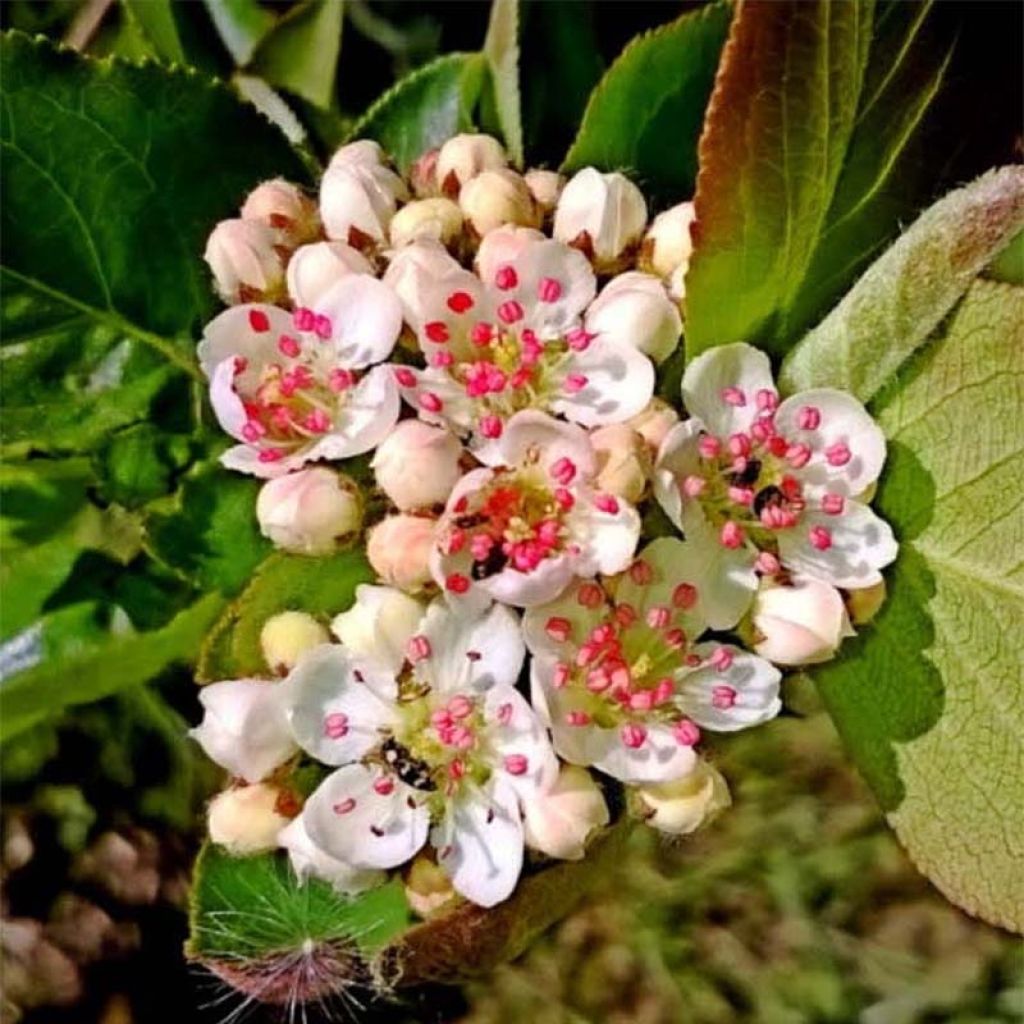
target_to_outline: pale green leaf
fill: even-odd
[[[519,0],[492,0],[489,23],[483,50],[490,74],[491,98],[494,104],[497,122],[500,127],[509,156],[514,164],[521,167],[524,159],[522,114],[519,78],[519,57],[520,7]]]
[[[172,0],[121,0],[122,7],[129,19],[134,22],[138,30],[151,46],[155,53],[164,61],[183,64],[186,60],[174,15]]]

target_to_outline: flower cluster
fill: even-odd
[[[681,395],[685,417],[654,396],[657,367],[678,348],[694,207],[685,202],[648,221],[647,202],[625,175],[586,168],[567,181],[548,170],[515,171],[496,139],[463,134],[421,157],[403,180],[375,142],[359,141],[339,149],[322,178],[318,205],[289,183],[270,181],[247,198],[240,219],[216,227],[206,256],[227,309],[208,324],[198,350],[218,422],[237,443],[222,456],[227,467],[265,479],[255,511],[264,534],[285,551],[316,557],[361,537],[366,504],[354,482],[326,464],[368,453],[380,498],[364,547],[377,576],[329,626],[294,610],[273,617],[262,632],[267,678],[222,681],[202,689],[205,716],[193,736],[236,781],[211,804],[210,836],[238,854],[282,846],[300,877],[314,875],[353,893],[405,864],[411,904],[427,914],[437,905],[439,869],[451,891],[486,907],[512,894],[526,857],[583,858],[590,833],[610,821],[609,798],[667,834],[690,833],[729,802],[727,784],[700,750],[705,732],[724,733],[766,722],[780,711],[780,666],[825,661],[851,632],[850,591],[877,607],[880,571],[897,553],[891,532],[866,503],[886,456],[883,435],[854,398],[825,388],[781,399],[767,357],[747,344],[714,348],[686,366]],[[644,541],[641,512],[653,497],[681,534]],[[429,896],[417,891],[416,878],[430,877]]]

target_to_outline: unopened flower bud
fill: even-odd
[[[405,893],[410,907],[418,916],[426,918],[450,902],[456,893],[448,876],[428,855],[420,854],[413,861],[405,874]]]
[[[670,280],[677,274],[681,280],[685,275],[692,252],[691,226],[695,219],[694,203],[684,202],[664,211],[655,217],[644,239],[641,252],[641,263],[643,268],[665,280]],[[672,295],[679,301],[683,295]]]
[[[373,244],[381,244],[386,241],[389,226],[399,201],[407,198],[407,192],[403,182],[395,173],[381,164],[344,163],[329,168],[322,178],[320,192],[320,211],[326,235],[330,239],[346,242],[356,248],[364,249]]]
[[[874,585],[849,591],[846,595],[845,603],[850,619],[854,625],[864,625],[872,621],[884,603],[887,595],[886,583],[883,579]]]
[[[610,281],[587,310],[585,324],[586,330],[605,339],[634,346],[658,363],[664,361],[678,346],[682,328],[682,323],[678,307],[668,296],[663,285],[655,276],[633,271],[621,274]]]
[[[367,555],[371,565],[383,582],[409,592],[419,592],[431,582],[430,559],[436,536],[436,524],[434,520],[405,514],[385,518],[370,531],[367,543]]]
[[[530,227],[538,227],[540,223],[540,212],[521,175],[509,169],[483,171],[464,185],[459,194],[459,204],[465,217],[480,237],[509,223]]]
[[[624,422],[606,426],[593,431],[589,437],[596,454],[598,468],[597,485],[600,490],[620,497],[634,505],[638,503],[644,494],[652,467],[652,457],[642,436]]]
[[[753,648],[760,656],[782,665],[797,665],[812,664],[828,660],[834,655],[844,637],[853,635],[841,595],[829,584],[808,577],[795,577],[791,585],[778,585],[764,580],[756,595],[751,614],[757,641]]]
[[[454,198],[465,184],[484,171],[501,169],[507,167],[507,158],[504,150],[498,140],[486,134],[460,134],[445,142],[438,153],[435,172],[438,185],[444,194]]]
[[[438,195],[440,191],[439,183],[437,177],[437,166],[440,149],[435,148],[425,152],[411,166],[408,173],[409,180],[414,194],[420,198],[430,198]]]
[[[685,835],[696,831],[732,803],[727,783],[719,771],[704,760],[698,760],[693,770],[681,779],[670,782],[645,785],[637,788],[636,792],[644,807],[647,824],[669,835]]]
[[[277,675],[286,675],[306,652],[331,640],[326,628],[310,614],[298,611],[286,611],[273,616],[266,621],[260,633],[260,646],[267,666]]]
[[[277,178],[260,184],[247,197],[241,211],[242,218],[263,223],[272,230],[280,243],[292,248],[315,238],[319,230],[319,220],[316,204],[297,186],[281,178]]]
[[[641,435],[652,453],[657,452],[669,430],[679,421],[679,415],[668,403],[658,398],[652,398],[650,402],[646,408],[626,422]]]
[[[413,201],[401,208],[392,219],[389,231],[392,248],[399,248],[417,239],[430,238],[449,246],[456,242],[462,232],[463,222],[462,212],[456,203],[447,198],[437,197]]]
[[[371,166],[385,165],[385,154],[380,144],[373,140],[367,139],[360,139],[340,147],[332,156],[327,168],[361,166]]]
[[[410,511],[445,503],[461,473],[459,465],[462,447],[457,438],[447,430],[411,418],[399,423],[378,448],[372,463],[378,485],[401,511]]]
[[[399,671],[406,657],[408,643],[424,616],[424,606],[420,601],[390,586],[363,585],[357,587],[356,599],[350,609],[335,616],[331,625],[332,632],[346,648],[358,655],[388,661],[387,668]]]
[[[604,174],[591,167],[579,171],[564,188],[558,202],[554,217],[553,234],[557,240],[576,247],[588,255],[600,271],[613,272],[626,263],[630,251],[639,241],[646,225],[647,207],[640,189],[622,174],[615,172]]]
[[[356,484],[345,476],[324,467],[315,467],[278,477],[265,483],[258,496],[256,509],[261,531],[278,547],[295,554],[322,555],[332,553],[340,543],[359,529],[362,521],[362,505]]]
[[[532,169],[525,172],[524,179],[537,205],[545,216],[553,212],[557,204],[566,180],[563,176],[553,171],[541,169]]]
[[[524,803],[524,830],[527,845],[554,858],[578,860],[583,858],[587,839],[592,831],[607,824],[610,818],[604,796],[588,771],[578,766],[563,765],[556,780],[548,791]]]
[[[217,293],[226,304],[263,301],[273,302],[282,297],[285,278],[284,266],[277,248],[273,230],[263,223],[253,220],[234,219],[218,222],[207,242],[204,257],[212,272]]]
[[[317,309],[320,301],[340,279],[351,273],[373,274],[373,268],[364,256],[357,250],[342,242],[319,242],[299,247],[292,255],[287,268],[287,282],[288,294],[296,308]]]
[[[290,820],[277,811],[279,789],[264,782],[228,789],[214,797],[208,806],[207,825],[211,841],[223,847],[233,856],[243,856],[270,851],[277,847],[278,833]]]

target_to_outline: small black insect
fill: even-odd
[[[760,460],[754,459],[748,459],[744,469],[739,472],[735,472],[730,475],[730,483],[734,486],[747,486],[755,483],[760,475],[762,464]]]
[[[768,486],[758,491],[754,498],[753,505],[753,512],[759,517],[763,509],[770,506],[778,506],[785,503],[785,496],[781,490],[775,486]]]
[[[459,516],[455,520],[455,525],[460,529],[469,530],[481,525],[486,521],[486,517],[481,513],[470,513]]]
[[[415,789],[428,792],[434,791],[437,787],[431,775],[429,766],[423,761],[412,756],[410,752],[391,736],[381,745],[381,754],[385,762],[402,782]]]
[[[501,571],[505,566],[509,557],[502,551],[499,545],[495,544],[490,550],[486,558],[472,563],[470,574],[473,580],[478,581],[489,577]]]

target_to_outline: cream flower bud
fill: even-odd
[[[482,172],[505,168],[508,162],[505,152],[498,140],[486,134],[459,134],[444,143],[437,156],[435,174],[438,185],[445,194],[454,197],[464,185]]]
[[[383,165],[385,161],[385,155],[383,149],[375,140],[361,139],[340,147],[332,156],[327,169],[342,167]]]
[[[217,293],[224,302],[230,305],[244,302],[275,301],[282,296],[285,276],[282,260],[276,248],[274,232],[267,225],[254,220],[235,219],[218,222],[207,242],[204,257],[212,272]]]
[[[598,472],[597,485],[600,490],[616,495],[635,505],[639,502],[645,491],[653,463],[652,456],[642,436],[627,424],[621,423],[606,426],[593,431],[590,436],[591,443],[597,455]]]
[[[644,239],[641,254],[642,267],[664,279],[670,278],[681,271],[684,276],[692,253],[691,226],[695,219],[694,203],[684,202],[664,211],[655,217]]]
[[[636,792],[644,807],[647,824],[669,835],[685,835],[696,831],[732,803],[727,783],[719,771],[704,760],[698,760],[693,770],[683,778],[670,782],[645,785],[637,788]]]
[[[440,190],[437,175],[437,164],[440,151],[438,147],[425,152],[411,166],[408,173],[409,180],[414,194],[420,198],[430,198],[438,195]]]
[[[850,619],[854,625],[863,625],[872,621],[886,600],[887,590],[885,580],[883,579],[871,586],[851,590],[847,593],[845,602]]]
[[[555,208],[565,184],[566,179],[556,172],[543,169],[532,169],[525,172],[524,179],[536,203],[544,215],[550,214]]]
[[[555,211],[553,233],[555,239],[579,248],[588,255],[599,269],[610,272],[619,269],[633,246],[638,243],[646,225],[647,207],[640,189],[622,174],[616,172],[604,174],[593,168],[585,168],[577,173],[563,189]]]
[[[756,595],[751,615],[756,634],[754,649],[760,656],[782,665],[801,665],[822,662],[833,657],[843,638],[853,634],[841,595],[829,584],[811,578],[795,577],[791,585],[781,586],[764,580]]]
[[[524,832],[527,845],[554,858],[576,860],[584,858],[586,840],[594,829],[605,825],[610,821],[609,811],[602,792],[588,771],[578,766],[563,765],[556,780],[548,791],[536,799],[524,802]]]
[[[411,419],[400,422],[378,448],[372,462],[378,484],[400,511],[408,511],[444,504],[461,475],[459,464],[462,448],[457,438],[445,429],[430,425],[418,420]]]
[[[367,259],[357,250],[342,242],[319,242],[299,247],[292,255],[287,268],[287,282],[288,294],[296,307],[317,308],[321,300],[336,283],[348,274],[356,273],[373,274],[373,268]]]
[[[361,249],[372,243],[383,244],[386,240],[389,226],[399,201],[407,198],[407,191],[403,182],[396,174],[381,164],[365,163],[341,163],[328,169],[321,182],[320,195],[320,212],[326,234],[329,239],[342,241]]]
[[[522,176],[509,169],[483,171],[464,185],[459,194],[459,204],[465,217],[480,237],[509,223],[530,227],[538,227],[540,223],[540,213]]]
[[[356,484],[345,476],[324,467],[315,467],[278,477],[265,483],[258,496],[256,510],[261,532],[278,547],[293,553],[311,555],[322,555],[334,552],[340,541],[359,530],[362,520],[362,505]]]
[[[658,363],[664,361],[678,346],[682,328],[682,320],[677,306],[668,296],[663,285],[656,277],[639,272],[628,272],[613,278],[587,310],[585,321],[586,331],[599,335],[604,339],[634,346]]]
[[[418,239],[429,238],[437,240],[449,247],[460,237],[463,225],[463,217],[459,206],[450,199],[438,197],[417,200],[407,204],[396,213],[391,222],[389,232],[392,247],[398,248]]]
[[[207,812],[207,827],[211,841],[223,847],[232,855],[243,856],[270,851],[277,847],[278,832],[289,823],[289,819],[277,811],[279,789],[263,782],[230,789],[220,793],[211,800]]]
[[[626,422],[642,436],[652,453],[656,454],[669,430],[679,421],[679,415],[668,403],[658,398],[653,398],[646,408]]]
[[[260,646],[267,666],[277,675],[286,675],[306,652],[330,641],[329,632],[315,618],[307,613],[298,611],[286,611],[273,616],[266,621],[260,633]]]
[[[358,655],[382,660],[382,652],[386,651],[390,668],[397,672],[404,661],[409,638],[414,634],[424,615],[424,605],[418,600],[399,590],[381,586],[362,585],[357,588],[355,602],[348,610],[335,616],[331,624],[331,629],[342,645]]]
[[[434,520],[405,514],[385,518],[370,531],[367,542],[367,555],[371,565],[383,582],[409,592],[419,592],[431,582],[430,558],[436,537],[436,524]]]
[[[242,219],[258,221],[275,231],[275,237],[283,244],[293,247],[316,237],[319,227],[319,220],[316,205],[299,187],[281,178],[276,178],[258,185],[247,197],[241,211]]]

